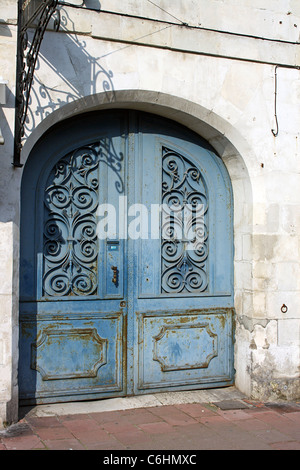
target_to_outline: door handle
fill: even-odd
[[[117,284],[118,268],[116,266],[112,266],[111,268],[113,271],[113,275],[112,282],[115,284]]]

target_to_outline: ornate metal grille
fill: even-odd
[[[90,145],[76,150],[58,162],[50,173],[47,183],[44,200],[44,242],[43,277],[43,296],[84,296],[97,294],[98,278],[97,269],[98,253],[96,223],[96,212],[98,205],[98,189],[99,145]]]
[[[162,293],[176,293],[193,294],[205,291],[207,287],[207,273],[208,239],[207,227],[208,211],[208,199],[204,181],[200,171],[192,162],[182,155],[163,146],[162,153],[162,202],[163,206],[162,221],[161,277],[162,281],[161,287]]]

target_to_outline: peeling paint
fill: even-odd
[[[267,326],[271,320],[267,319],[253,319],[248,317],[244,315],[240,315],[242,316],[237,316],[237,322],[242,326],[248,331],[252,333],[253,333],[256,326],[258,325],[264,328],[268,327]]]

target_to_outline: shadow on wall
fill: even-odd
[[[12,34],[10,28],[5,23],[6,20],[0,18],[0,36],[12,37]]]
[[[102,89],[107,95],[107,100],[110,102],[115,100],[115,96],[113,82],[113,72],[104,68],[100,62],[101,57],[94,57],[87,50],[86,41],[79,39],[76,33],[64,34],[63,41],[63,47],[61,51],[57,50],[50,42],[42,44],[37,63],[31,93],[25,129],[24,141],[28,138],[31,132],[35,129],[38,124],[54,111],[70,102],[75,101],[85,96],[94,94]],[[56,74],[65,85],[63,89],[59,89],[55,84],[52,88],[39,77],[39,72],[42,61]],[[60,26],[60,31],[75,31],[75,25],[68,14],[62,6],[56,15],[59,16]],[[97,0],[85,0],[84,3],[87,8],[91,9],[100,10],[100,2]],[[58,21],[57,16],[52,20]]]
[[[100,10],[101,9],[101,5],[99,0],[83,0],[83,5],[90,9]]]
[[[81,7],[84,6],[89,9],[99,10],[101,9],[101,5],[99,0],[62,0],[61,3],[72,5]]]

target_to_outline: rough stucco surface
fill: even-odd
[[[66,117],[91,109],[122,107],[141,109],[170,117],[198,132],[212,144],[223,159],[231,177],[234,195],[235,303],[237,317],[235,341],[236,386],[245,393],[257,399],[299,399],[300,329],[299,289],[300,177],[300,69],[299,33],[300,29],[300,9],[298,1],[260,1],[214,0],[208,3],[204,0],[174,1],[170,13],[168,1],[153,2],[85,0],[84,9],[61,7],[61,24],[59,33],[52,32],[52,22],[42,44],[33,85],[22,158],[24,163],[33,145],[49,126]],[[16,35],[16,0],[2,0],[0,24],[0,74],[9,82],[6,88],[7,102],[0,107],[0,125],[5,144],[0,147],[1,168],[0,203],[0,301],[0,412],[3,422],[15,414],[17,408],[18,306],[18,257],[20,186],[22,170],[12,168],[13,148],[15,73]],[[271,131],[276,128],[274,103],[275,69],[277,63],[277,113],[279,130],[275,138]],[[284,303],[288,311],[281,311]]]

